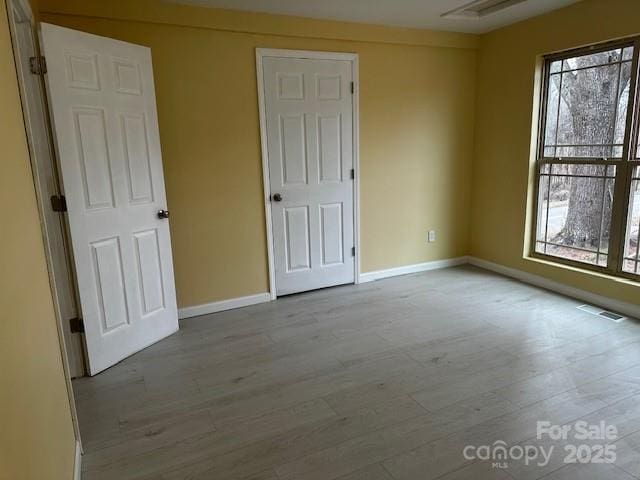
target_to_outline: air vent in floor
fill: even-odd
[[[591,314],[599,316],[618,323],[626,319],[627,317],[621,315],[610,311],[605,310],[599,307],[594,306],[585,304],[578,307],[578,309]]]

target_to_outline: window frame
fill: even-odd
[[[633,173],[635,168],[640,166],[640,153],[636,159],[638,150],[640,119],[639,62],[640,56],[640,35],[611,41],[542,56],[542,78],[539,97],[540,101],[537,124],[534,191],[529,256],[533,258],[590,271],[640,282],[640,271],[633,273],[624,271],[626,239]],[[625,47],[633,47],[626,122],[621,158],[593,157],[544,157],[549,88],[551,76],[550,68],[552,63],[583,55],[592,54]],[[539,218],[540,182],[542,167],[548,164],[550,170],[554,164],[567,165],[571,164],[590,165],[616,165],[616,170],[609,244],[606,266],[595,265],[536,251]]]

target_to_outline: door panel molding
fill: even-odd
[[[355,249],[354,270],[354,277],[356,285],[361,282],[360,230],[359,125],[359,77],[358,54],[351,53],[295,50],[256,48],[256,64],[260,127],[263,182],[263,197],[265,208],[269,280],[269,293],[272,300],[276,298],[275,248],[271,201],[271,190],[269,170],[269,162],[266,101],[264,75],[264,59],[269,58],[309,59],[322,60],[338,60],[350,62],[353,82],[352,118],[353,156],[353,229]],[[316,88],[319,99],[336,100],[342,90],[339,77],[320,75],[316,77]],[[298,98],[305,93],[301,78],[292,75],[283,75],[278,77],[278,98]],[[334,180],[326,171],[318,172],[319,177],[329,184]],[[341,158],[327,158],[329,165],[335,162],[343,163]],[[322,158],[323,152],[319,152]]]

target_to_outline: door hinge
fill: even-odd
[[[355,169],[351,169],[350,172],[350,177],[352,180],[355,179]]]
[[[354,94],[355,92],[355,82],[351,81],[350,84],[350,88],[351,94]]]
[[[34,56],[29,58],[30,72],[36,75],[43,75],[47,73],[47,69],[46,60],[44,56]]]
[[[55,212],[67,212],[67,204],[65,196],[61,195],[54,195],[50,197],[52,209]]]
[[[83,319],[78,317],[76,317],[69,320],[70,328],[71,333],[84,333],[85,331]]]
[[[352,256],[355,257],[356,249],[356,248],[354,245],[351,250]]]

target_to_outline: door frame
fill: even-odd
[[[53,214],[59,218],[53,225],[49,213],[51,209],[50,196],[64,194],[61,187],[55,147],[53,143],[51,125],[49,121],[46,91],[42,75],[37,75],[40,88],[33,92],[33,84],[24,80],[20,72],[24,59],[18,58],[18,34],[11,9],[17,13],[22,23],[28,23],[32,34],[34,53],[40,55],[38,26],[27,0],[7,0],[7,9],[12,42],[28,144],[33,178],[39,209],[51,284],[57,300],[55,307],[59,309],[71,378],[79,378],[86,375],[86,361],[82,334],[72,332],[69,323],[70,318],[80,317],[76,283],[70,247],[68,226],[64,214]],[[42,117],[31,111],[31,106],[34,101],[41,104]],[[44,180],[50,173],[55,183],[54,189]],[[42,154],[43,145],[48,146],[49,159]],[[61,264],[66,264],[66,270],[62,270]],[[38,131],[40,126],[44,128],[43,132]],[[69,318],[63,318],[67,314]]]
[[[18,72],[20,60],[17,56],[17,33],[15,29],[12,9],[18,12],[23,22],[28,22],[31,30],[36,55],[40,55],[39,38],[37,24],[32,10],[27,0],[7,0],[6,5],[7,15],[16,69],[16,76],[19,87],[30,160],[44,245],[44,250],[56,323],[60,352],[76,445],[74,472],[75,478],[79,478],[82,447],[80,429],[72,382],[69,355],[80,355],[84,356],[84,352],[69,351],[65,337],[63,322],[69,320],[62,318],[59,293],[59,288],[70,288],[75,298],[75,285],[57,285],[54,273],[53,255],[65,255],[65,261],[70,262],[67,252],[54,251],[49,247],[52,243],[46,226],[44,209],[50,207],[48,200],[42,190],[39,180],[40,167],[33,147],[37,133],[28,126],[33,119],[26,118],[28,114],[27,95],[39,96],[43,104],[43,124],[48,131],[47,138],[43,140],[50,144],[54,171],[58,169],[55,163],[55,150],[52,143],[51,132],[51,126],[49,122],[44,82],[40,79],[41,87],[39,92],[32,91],[23,81],[21,76]],[[63,241],[68,241],[67,232],[63,230]]]
[[[256,48],[256,68],[258,97],[263,183],[263,198],[265,206],[265,216],[268,260],[269,286],[269,292],[272,301],[276,299],[276,287],[274,257],[274,243],[270,196],[271,192],[269,174],[269,162],[267,144],[266,113],[263,61],[266,57],[324,60],[338,60],[351,62],[352,74],[352,79],[354,86],[352,107],[353,159],[354,178],[353,183],[353,212],[355,253],[354,270],[354,284],[360,284],[360,205],[359,118],[359,66],[357,53],[349,53],[262,48]]]

